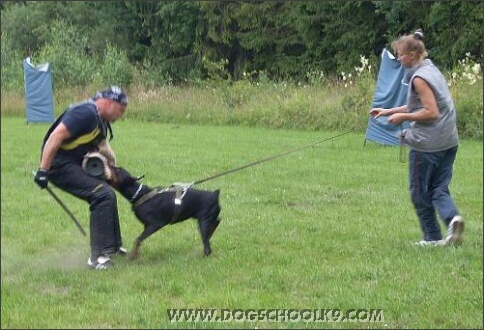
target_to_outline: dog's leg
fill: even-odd
[[[221,219],[219,218],[217,218],[212,224],[210,230],[208,239],[210,240],[213,234],[220,223]]]
[[[204,251],[204,256],[209,256],[212,252],[210,243],[210,239],[212,236],[220,221],[218,217],[221,209],[218,203],[218,199],[217,198],[214,204],[213,204],[205,215],[199,219],[199,229],[201,234]]]
[[[205,219],[199,219],[198,223],[199,229],[200,232],[205,256],[209,256],[212,252],[212,250],[210,244],[210,237],[209,239],[210,233],[210,228],[209,224],[211,223]]]
[[[139,256],[139,250],[142,242],[139,237],[135,240],[135,242],[133,248],[128,254],[128,259],[130,260],[134,260],[138,258]]]
[[[132,251],[129,252],[128,257],[129,260],[133,260],[139,257],[139,250],[141,245],[144,240],[157,231],[166,225],[162,223],[157,223],[146,227],[145,228],[139,237],[136,238]]]

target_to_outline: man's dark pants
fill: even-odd
[[[114,253],[121,247],[122,243],[116,195],[113,189],[103,180],[87,175],[79,162],[67,156],[56,156],[49,171],[49,181],[61,189],[75,196],[88,202],[90,206],[90,235],[91,257],[96,258],[101,255]]]

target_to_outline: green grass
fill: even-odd
[[[48,124],[27,125],[24,119],[2,117],[1,206],[2,328],[482,328],[483,176],[482,141],[463,140],[457,157],[451,191],[467,223],[464,245],[460,248],[420,248],[411,245],[421,234],[408,194],[407,163],[399,162],[399,148],[380,146],[371,142],[363,146],[364,134],[355,132],[201,184],[200,189],[221,189],[222,222],[212,240],[213,256],[204,259],[195,221],[189,221],[166,227],[149,238],[142,247],[140,259],[133,262],[118,258],[114,269],[102,272],[90,271],[84,266],[89,255],[89,240],[81,235],[70,219],[49,194],[35,186],[31,172],[38,167],[39,147]],[[124,120],[113,125],[115,137],[111,144],[116,151],[118,163],[136,175],[145,174],[144,183],[153,186],[195,181],[270,156],[334,136],[342,132],[315,132],[220,126],[200,126],[161,124]],[[167,308],[265,309],[278,308],[318,309],[329,308],[383,309],[384,323],[169,323]],[[131,211],[129,203],[118,194],[124,245],[129,248],[143,228]],[[53,187],[88,231],[88,205]]]

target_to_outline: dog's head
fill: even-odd
[[[135,177],[131,175],[128,171],[123,168],[120,167],[110,166],[111,172],[112,173],[111,178],[108,182],[112,187],[118,190],[120,190],[125,186],[129,186],[136,182],[140,180],[143,176],[139,177]]]

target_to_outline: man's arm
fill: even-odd
[[[71,134],[63,123],[60,123],[54,130],[50,135],[45,144],[42,152],[42,156],[40,164],[40,169],[49,170],[54,156],[62,144],[63,141],[71,137]]]
[[[102,140],[98,146],[99,150],[100,153],[107,158],[109,165],[115,166],[116,164],[116,159],[115,154],[111,147],[109,143],[105,138],[104,140]]]

